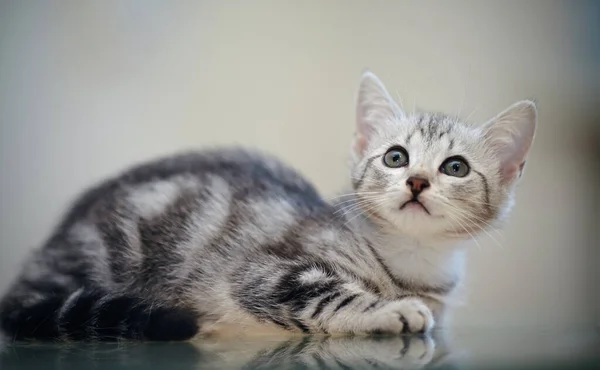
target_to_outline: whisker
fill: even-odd
[[[481,250],[481,246],[479,242],[467,228],[457,219],[451,216],[451,212],[448,216],[453,220],[459,224],[462,229],[470,235],[471,239],[473,239],[478,247],[479,250]],[[453,215],[456,216],[456,214]]]
[[[365,204],[376,201],[383,198],[385,196],[383,195],[378,195],[380,196],[375,196],[364,199],[357,198],[353,199],[350,200],[351,203],[346,205],[346,206],[341,207],[341,209],[336,211],[336,213],[340,211],[341,210],[345,210],[347,211],[357,206],[359,207]]]
[[[475,199],[461,198],[449,197],[448,200],[452,200],[465,202],[473,204],[490,206],[491,207],[496,208],[500,208],[502,207],[488,202],[486,202],[480,201]]]
[[[379,194],[384,192],[378,191],[371,191],[369,192],[357,192],[342,194],[329,198],[331,199],[340,198],[342,197],[353,196],[361,194]]]
[[[465,118],[464,122],[468,122],[471,117],[477,112],[477,108],[476,108]]]
[[[467,96],[468,82],[469,80],[468,77],[464,85],[463,93],[461,101],[459,110],[457,116],[456,122],[457,124],[460,119],[460,116],[462,113],[464,105]],[[470,68],[469,68],[467,73],[470,74]]]
[[[468,218],[473,223],[473,219],[482,223],[499,234],[501,237],[502,235],[500,232],[484,219],[480,217],[455,207],[455,210],[459,212],[464,216]],[[485,227],[481,229],[485,232]],[[447,205],[451,207],[453,206],[449,204],[448,204]]]
[[[378,205],[374,203],[373,204],[369,203],[367,204],[360,205],[352,209],[348,210],[341,215],[341,217],[346,218],[352,216],[353,212],[359,214],[363,213],[368,209],[369,209],[374,206]]]
[[[467,219],[467,221],[471,223],[475,226],[476,224],[474,220],[478,221],[482,223],[494,231],[500,236],[504,236],[500,232],[489,223],[485,220],[480,217],[468,212],[465,210],[459,208],[452,204],[447,200],[440,196],[434,196],[434,198],[438,200],[442,203],[456,212],[459,212],[463,217]],[[496,243],[500,245],[500,243],[483,228],[479,228],[484,232],[489,235],[493,239],[494,239]]]
[[[398,91],[396,89],[395,93],[396,91],[397,98],[401,108],[404,113],[405,111],[405,107],[404,109],[403,101]]]
[[[454,216],[458,217],[462,220],[467,223],[467,226],[471,225],[472,226],[476,226],[479,230],[484,232],[485,233],[501,248],[503,248],[502,244],[484,228],[482,227],[478,227],[478,226],[468,214],[464,214],[460,209],[454,207]],[[498,230],[494,229],[490,224],[482,220],[480,221],[486,224],[486,225],[495,231],[502,237],[502,233],[501,235]]]
[[[390,199],[384,198],[386,199],[381,199],[375,202],[369,207],[368,207],[361,212],[351,218],[345,222],[344,226],[346,226],[353,220],[366,212],[367,212],[374,209],[388,201]]]
[[[359,193],[349,194],[332,198],[329,200],[334,201],[335,199],[339,199],[341,201],[351,201],[355,199],[363,198],[381,195],[385,193],[386,192],[373,192],[371,193]],[[337,204],[341,204],[339,203],[334,203],[334,205]],[[343,199],[341,198],[350,198],[348,199]]]
[[[344,224],[345,227],[355,219],[363,215],[367,212],[371,210],[374,210],[378,205],[376,204],[374,204],[369,207],[365,209],[348,219]]]
[[[350,178],[350,179],[358,181],[362,181],[363,183],[376,184],[382,184],[386,183],[382,180],[377,178],[360,177],[356,177],[351,175]]]
[[[375,195],[373,196],[361,198],[354,198],[343,201],[333,204],[334,207],[340,206],[344,204],[353,203],[357,203],[362,201],[366,201],[376,199],[377,196]],[[347,206],[342,207],[343,208]]]
[[[348,211],[353,208],[360,208],[362,205],[377,201],[377,200],[381,199],[382,195],[378,197],[373,197],[373,198],[357,200],[353,199],[348,202],[354,202],[351,204],[343,207],[335,211],[334,214],[336,214],[340,212],[341,211]]]
[[[501,248],[503,248],[502,244],[493,236],[484,228],[480,228],[480,230],[484,232],[486,234]],[[464,216],[463,215],[463,220],[466,222],[474,224],[473,221],[468,219],[468,217]]]

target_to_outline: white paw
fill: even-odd
[[[434,320],[431,310],[418,298],[407,298],[390,302],[371,313],[368,323],[370,331],[376,332],[395,333],[426,333],[434,326]]]

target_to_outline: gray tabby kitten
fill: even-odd
[[[472,127],[446,115],[423,113],[406,114],[398,107],[376,76],[365,71],[359,89],[351,181],[352,192],[336,205],[328,204],[301,175],[270,156],[240,149],[227,149],[180,155],[140,165],[88,191],[77,201],[43,247],[35,252],[0,304],[0,324],[5,333],[15,339],[113,340],[117,339],[184,340],[199,334],[278,333],[413,333],[430,331],[441,318],[448,298],[461,278],[464,259],[463,241],[505,217],[512,204],[514,188],[522,172],[536,127],[536,108],[530,100],[516,103],[485,124]]]

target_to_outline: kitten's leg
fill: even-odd
[[[428,332],[434,326],[434,319],[431,311],[419,297],[406,297],[393,300],[385,299],[372,292],[365,290],[359,282],[339,274],[327,265],[313,262],[289,267],[285,273],[270,272],[273,276],[265,277],[265,266],[245,265],[246,269],[236,276],[240,284],[235,296],[239,304],[247,311],[266,321],[270,321],[287,329],[298,330],[308,333],[312,332],[341,333],[371,333],[375,332],[402,333]]]
[[[178,307],[167,307],[160,305],[156,306],[140,298],[118,295],[111,295],[105,291],[81,288],[70,294],[59,295],[52,291],[34,291],[23,297],[9,295],[0,302],[0,330],[15,340],[78,340],[111,341],[122,339],[131,339],[161,341],[186,340],[194,336],[198,330],[199,315],[193,311]]]
[[[346,283],[341,285],[334,299],[330,300],[331,295],[327,295],[318,299],[304,311],[299,313],[302,320],[312,322],[312,327],[316,327],[329,333],[412,333],[427,332],[434,326],[434,319],[431,311],[418,297],[407,297],[394,300],[383,299],[371,293],[356,289],[353,283]]]

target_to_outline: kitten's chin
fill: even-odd
[[[390,234],[396,234],[416,240],[448,240],[453,239],[448,236],[446,219],[441,215],[437,215],[429,211],[429,214],[420,204],[408,204],[402,209],[388,210],[376,213],[371,218],[373,222],[385,230]]]
[[[421,197],[418,198],[410,198],[400,202],[399,208],[395,211],[400,212],[400,217],[416,217],[423,216],[426,220],[427,218],[442,219],[446,217],[436,209],[435,204]]]

